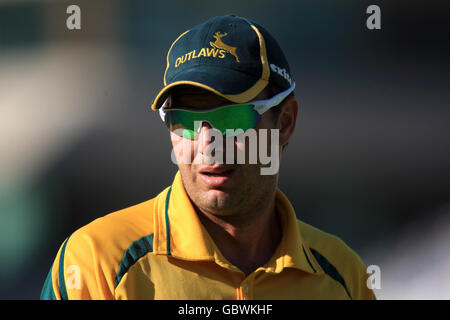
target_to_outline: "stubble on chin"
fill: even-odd
[[[269,198],[273,196],[276,188],[277,181],[276,177],[260,176],[251,178],[242,176],[242,181],[237,183],[235,187],[228,190],[224,189],[211,189],[206,187],[202,188],[201,183],[195,175],[189,172],[184,174],[182,169],[180,170],[181,175],[186,192],[197,210],[218,216],[232,216],[252,213],[249,211],[259,211]]]

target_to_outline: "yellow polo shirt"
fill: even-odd
[[[235,266],[225,259],[200,221],[185,191],[179,171],[172,184],[153,199],[99,218],[76,231],[64,241],[56,256],[41,293],[41,299],[376,299],[373,293],[366,285],[367,277],[366,268],[360,257],[338,238],[297,220],[294,210],[286,196],[278,189],[276,196],[276,208],[281,218],[283,234],[282,239],[272,258],[264,265],[247,276]]]

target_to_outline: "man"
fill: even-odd
[[[339,239],[298,220],[288,198],[277,188],[278,172],[278,158],[294,132],[299,105],[293,94],[294,86],[286,58],[274,38],[262,27],[247,19],[234,16],[224,16],[213,18],[181,34],[169,49],[163,87],[152,104],[169,128],[175,160],[180,168],[172,184],[153,199],[100,218],[73,233],[62,244],[40,294],[42,299],[375,299],[374,293],[366,286],[367,275],[365,266],[359,257]],[[270,162],[265,156],[270,148]]]

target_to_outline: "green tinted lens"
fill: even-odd
[[[239,105],[226,106],[207,112],[202,112],[183,110],[167,110],[165,121],[170,130],[183,137],[190,139],[195,139],[196,133],[195,122],[207,121],[215,128],[222,132],[223,136],[227,133],[227,129],[235,131],[238,129],[242,129],[244,131],[254,127],[259,121],[261,117],[253,108],[253,105],[249,104],[243,104]],[[240,133],[238,130],[235,134],[231,133],[231,135],[236,135]]]
[[[196,138],[196,134],[197,135],[195,131],[190,129],[183,129],[182,134],[182,136],[183,138],[192,140]]]

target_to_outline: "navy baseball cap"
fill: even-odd
[[[181,85],[190,85],[202,88],[212,92],[234,103],[241,103],[248,102],[255,98],[269,83],[274,84],[282,91],[287,90],[293,83],[288,63],[277,41],[261,26],[246,18],[232,15],[227,15],[212,18],[182,33],[172,44],[167,55],[167,64],[164,76],[164,86],[153,101],[151,108],[155,111],[162,106],[172,88]]]

